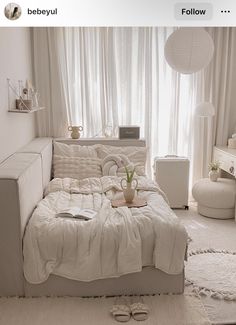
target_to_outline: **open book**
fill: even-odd
[[[70,207],[66,209],[65,209],[60,212],[56,214],[56,217],[69,218],[74,218],[84,220],[90,220],[98,213],[94,210],[90,209],[81,209],[78,207]]]

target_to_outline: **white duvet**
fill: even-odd
[[[23,246],[25,278],[31,283],[43,283],[51,273],[71,279],[85,281],[120,276],[124,274],[141,271],[143,266],[152,265],[169,274],[177,274],[182,273],[187,242],[187,233],[176,216],[169,207],[163,194],[155,183],[144,177],[138,177],[138,196],[145,198],[149,204],[145,207],[129,209],[125,207],[113,209],[110,202],[110,198],[121,198],[120,177],[105,176],[101,178],[89,178],[80,181],[68,178],[62,179],[57,178],[51,181],[46,190],[46,196],[38,205],[28,223],[25,234]],[[70,206],[78,206],[82,208],[92,208],[98,212],[95,218],[90,221],[83,221],[74,219],[56,218],[55,214]]]

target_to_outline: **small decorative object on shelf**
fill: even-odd
[[[105,126],[104,130],[104,134],[106,138],[112,138],[114,135],[113,125],[110,123],[109,123]]]
[[[209,177],[211,181],[216,182],[219,176],[219,174],[220,162],[218,161],[214,161],[209,164]]]
[[[10,79],[7,79],[8,85],[8,111],[10,112],[14,112],[29,113],[37,111],[43,109],[43,107],[39,107],[39,95],[28,79],[26,80],[25,87],[23,87],[23,82],[22,80],[18,80],[18,87],[14,86]]]
[[[228,148],[232,149],[236,149],[236,133],[232,134],[232,137],[228,139]]]
[[[16,109],[23,110],[31,110],[32,108],[32,100],[22,99],[16,99]]]
[[[83,127],[81,126],[70,126],[69,125],[68,130],[71,131],[71,138],[74,139],[79,139],[80,137],[80,132],[83,131]]]
[[[140,137],[140,127],[138,126],[119,126],[119,139],[139,139]]]
[[[134,169],[131,171],[130,172],[126,166],[125,168],[126,174],[126,178],[122,178],[121,181],[121,187],[123,190],[124,197],[126,202],[128,203],[132,203],[134,199],[135,193],[135,191],[138,185],[138,183],[137,179],[133,178],[134,176],[135,169]]]

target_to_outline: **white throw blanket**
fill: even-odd
[[[129,209],[125,207],[113,209],[109,199],[121,197],[120,178],[107,176],[100,178],[91,178],[82,180],[68,179],[55,179],[51,181],[46,190],[47,195],[38,205],[28,223],[25,234],[23,251],[24,255],[24,273],[27,280],[32,283],[40,283],[45,281],[51,273],[71,279],[86,281],[111,277],[115,277],[125,274],[141,271],[143,265],[153,265],[157,268],[169,274],[178,274],[182,272],[184,264],[184,259],[187,242],[187,234],[183,226],[181,226],[177,217],[168,206],[162,195],[163,194],[155,183],[144,177],[138,177],[138,196],[146,199],[148,203],[146,207]],[[82,208],[91,208],[99,212],[92,221],[81,221],[73,219],[56,218],[55,214],[67,207],[76,205]]]
[[[125,174],[125,167],[129,168],[127,169],[129,170],[133,170],[134,166],[126,156],[122,154],[109,154],[103,159],[102,163],[102,167],[103,175],[106,176],[120,176],[123,174]]]

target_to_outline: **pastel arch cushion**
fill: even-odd
[[[105,145],[100,144],[96,146],[97,150],[98,156],[102,160],[109,155],[115,154],[118,155],[125,155],[129,160],[134,165],[136,174],[140,176],[144,176],[146,173],[145,167],[147,158],[147,148],[145,147],[126,146],[122,147]]]
[[[236,183],[234,179],[219,178],[217,182],[212,182],[207,177],[196,182],[193,187],[192,192],[194,198],[198,204],[198,212],[202,215],[213,218],[223,219],[234,218]]]

